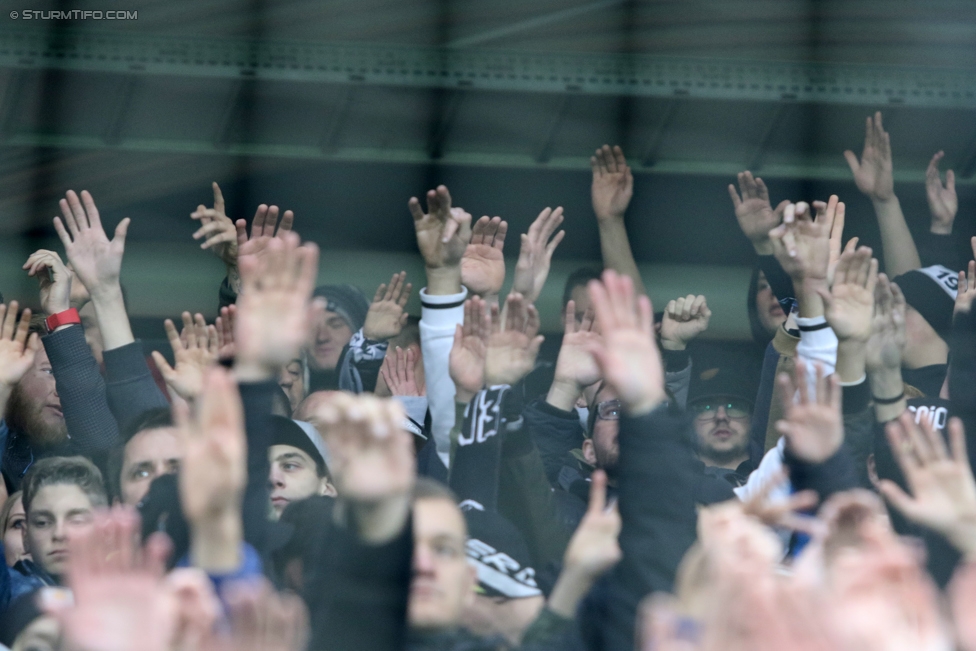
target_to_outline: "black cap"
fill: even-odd
[[[901,274],[893,280],[903,292],[907,304],[916,310],[943,339],[948,341],[958,286],[958,274],[941,265],[933,265]]]
[[[352,331],[355,332],[362,328],[371,302],[360,289],[350,284],[334,284],[317,287],[314,291],[313,298],[318,297],[325,298],[327,304],[326,309],[340,315],[347,323]]]
[[[469,560],[477,569],[479,592],[490,596],[501,596],[511,598],[522,598],[539,596],[543,593],[535,581],[535,569],[531,567],[531,558],[526,543],[517,528],[500,514],[484,510],[480,504],[467,500],[461,504],[468,527],[467,555]]]
[[[304,429],[293,420],[282,416],[271,415],[272,435],[271,445],[285,445],[297,448],[310,456],[316,463],[320,476],[325,476],[327,472],[326,462],[322,453]]]
[[[701,368],[693,368],[688,397],[688,405],[704,400],[714,398],[737,398],[745,401],[752,405],[755,398],[755,393],[746,377],[736,369],[728,366],[710,366]]]

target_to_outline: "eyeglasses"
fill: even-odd
[[[596,410],[597,418],[604,420],[619,420],[622,411],[621,400],[613,399],[598,403],[595,408]]]
[[[719,407],[724,408],[726,417],[736,419],[745,418],[749,416],[751,412],[751,407],[746,401],[732,399],[734,400],[709,401],[705,401],[692,405],[691,409],[697,419],[704,420],[715,420]]]

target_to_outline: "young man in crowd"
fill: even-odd
[[[83,533],[92,526],[95,510],[108,506],[108,502],[100,471],[89,461],[81,457],[50,457],[36,462],[25,479],[23,497],[26,516],[25,543],[33,562],[22,561],[30,570],[28,576],[49,585],[62,582],[69,565],[69,539]]]
[[[289,504],[315,495],[332,497],[336,495],[323,454],[323,448],[317,431],[308,422],[303,426],[290,419],[279,416],[272,416],[272,445],[268,448],[270,496],[273,518],[278,519]]]

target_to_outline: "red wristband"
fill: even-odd
[[[71,324],[81,324],[80,316],[76,308],[71,308],[67,310],[50,316],[45,321],[48,333],[54,332],[58,327]]]

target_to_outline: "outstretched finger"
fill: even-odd
[[[282,215],[280,224],[279,224],[276,236],[280,236],[284,233],[289,232],[292,230],[294,222],[294,213],[290,210],[286,210]]]
[[[607,504],[607,477],[604,470],[598,469],[591,474],[591,482],[587,513],[590,514],[599,514],[605,511]]]
[[[87,190],[83,190],[81,194],[84,209],[87,215],[89,226],[94,229],[102,229],[99,212],[91,194]]]
[[[213,209],[221,214],[225,214],[225,202],[220,188],[216,181],[212,183],[213,197]]]
[[[167,338],[174,353],[184,349],[184,346],[179,334],[172,320],[166,319],[164,322],[164,330]]]
[[[576,332],[575,305],[575,301],[571,299],[567,303],[564,312],[564,336],[572,334]]]
[[[253,238],[262,236],[264,232],[264,228],[268,213],[269,207],[265,204],[260,204],[257,208],[251,224],[251,237]]]

